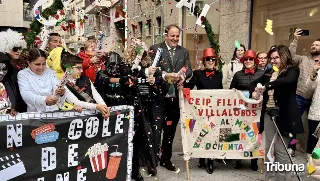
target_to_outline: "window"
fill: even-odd
[[[147,19],[147,22],[145,26],[146,28],[146,36],[151,36],[152,34],[151,20],[150,18],[148,21]]]
[[[139,37],[141,37],[143,32],[143,23],[142,22],[138,22],[139,28]]]
[[[204,8],[203,7],[203,1],[201,1],[197,0],[195,4],[195,8],[197,6],[199,6],[200,9]],[[188,16],[192,16],[194,15],[190,14],[190,9],[186,8],[185,7],[186,15]]]
[[[135,32],[136,28],[136,25],[132,25],[132,36],[135,37],[136,35],[136,30]]]
[[[297,55],[310,55],[310,48],[315,39],[320,37],[319,25],[320,21],[320,16],[319,12],[312,14],[316,8],[320,6],[320,1],[318,0],[299,1],[299,0],[281,0],[281,6],[277,3],[271,2],[264,0],[255,0],[253,11],[251,42],[251,49],[258,51],[268,51],[272,45],[277,45],[281,44],[289,46],[293,39],[293,34],[296,27],[305,30],[309,30],[309,36],[303,36],[299,37],[298,45],[296,51]],[[269,27],[269,32],[274,32],[269,34],[264,28]],[[271,20],[268,26],[267,24],[268,20]]]
[[[156,18],[157,22],[157,30],[156,35],[161,35],[162,33],[161,28],[162,20],[161,22],[161,17],[158,17]]]

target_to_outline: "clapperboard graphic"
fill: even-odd
[[[18,154],[14,154],[16,155],[12,155],[4,156],[0,157],[0,181],[7,181],[14,178],[26,173],[26,170],[24,165],[20,158],[20,155]]]

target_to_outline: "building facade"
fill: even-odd
[[[128,38],[127,38],[129,45],[131,42],[131,38],[138,38],[145,42],[148,47],[154,44],[161,43],[164,39],[165,27],[171,24],[182,25],[182,10],[177,10],[175,6],[175,2],[170,3],[166,0],[128,0],[128,8],[127,29],[126,33]]]
[[[32,7],[36,2],[36,0],[1,0],[0,3],[0,31],[10,28],[14,30],[18,31],[22,33],[26,32],[29,27],[31,22],[33,19]]]
[[[125,25],[126,19],[125,0],[111,0],[113,1],[105,0],[85,0],[85,15],[86,13],[85,23],[84,36],[89,39],[97,39],[99,43],[97,43],[102,45],[102,50],[106,52],[110,52],[111,51],[116,52],[122,55],[125,44]],[[103,34],[103,36],[99,35]],[[104,37],[101,39],[99,38]]]

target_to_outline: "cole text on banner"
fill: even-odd
[[[189,160],[190,157],[197,158],[235,159],[264,158],[264,141],[258,141],[258,132],[260,124],[260,117],[261,113],[262,99],[258,101],[246,98],[241,91],[227,90],[197,90],[183,89],[180,93],[180,106],[181,114],[180,118],[182,139],[184,155],[185,160]]]
[[[26,113],[18,114],[18,118],[14,120],[4,119],[5,116],[1,116],[0,129],[0,159],[0,181],[12,180],[15,181],[82,181],[105,181],[109,180],[116,181],[131,181],[132,157],[132,145],[134,114],[132,106],[117,106],[112,108],[110,117],[106,120],[102,118],[101,114],[94,111],[85,110],[81,113],[69,112],[35,113]]]

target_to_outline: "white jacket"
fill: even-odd
[[[231,60],[231,61],[227,66],[227,83],[225,87],[228,89],[230,88],[230,85],[232,81],[234,74],[239,71],[243,69],[243,64],[239,61],[241,60],[237,59],[235,60]]]

